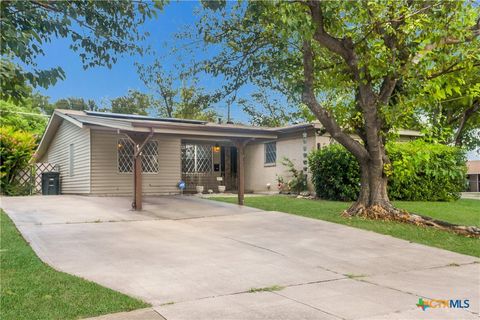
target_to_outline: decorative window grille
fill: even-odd
[[[212,172],[213,161],[212,158],[212,146],[208,145],[194,144],[182,144],[181,150],[182,162],[182,173],[207,173]]]
[[[265,143],[264,148],[265,153],[264,160],[264,164],[275,164],[276,162],[276,142],[268,142],[270,143]]]
[[[157,173],[159,165],[158,164],[158,142],[156,141],[151,141],[147,142],[142,151],[142,171],[146,173]]]
[[[118,140],[117,150],[118,158],[118,171],[121,173],[129,173],[133,172],[134,149],[134,145],[128,138],[122,138]]]
[[[129,139],[125,138],[118,139],[117,151],[118,149],[118,171],[121,173],[132,173],[134,164],[134,152],[135,146]],[[158,141],[148,141],[145,145],[142,151],[142,172],[147,173],[157,173],[159,165],[158,164]]]

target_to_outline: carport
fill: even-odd
[[[142,151],[149,140],[154,134],[154,128],[150,126],[150,133],[145,133],[131,132],[127,131],[122,133],[131,140],[135,146],[134,161],[134,177],[133,181],[134,187],[134,191],[132,207],[136,210],[142,210],[143,205],[142,202]],[[244,165],[245,161],[245,147],[247,143],[253,140],[252,138],[235,138],[237,137],[228,139],[237,149],[237,170],[238,184],[237,188],[238,192],[238,205],[244,205],[245,183]],[[203,137],[202,141],[210,140],[215,142],[217,146],[220,142],[224,142],[215,137]]]
[[[193,122],[194,127],[184,127],[181,129],[194,131],[182,135],[182,138],[187,138],[191,140],[211,141],[216,143],[216,145],[227,142],[233,143],[237,150],[237,168],[238,184],[237,188],[238,196],[238,205],[244,205],[245,183],[245,148],[248,143],[256,139],[265,140],[278,138],[275,134],[267,132],[263,129],[257,129],[249,127],[231,124],[212,126],[211,124],[207,126],[208,122],[181,120],[172,120],[175,122]],[[149,122],[134,122],[133,127],[140,129],[148,129],[149,133],[134,131],[119,131],[126,135],[135,144],[134,165],[134,194],[132,207],[136,210],[142,210],[142,151],[148,141],[153,137],[155,132],[163,132],[165,129],[165,124],[160,122],[159,123]],[[197,123],[202,123],[205,127],[199,127]]]

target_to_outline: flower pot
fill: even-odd
[[[224,193],[226,189],[226,186],[220,185],[219,184],[218,189],[219,193]]]
[[[196,190],[198,194],[202,194],[204,190],[204,186],[196,186]]]

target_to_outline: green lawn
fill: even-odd
[[[1,267],[0,274],[0,319],[4,320],[35,319],[75,319],[141,308],[150,306],[148,304],[81,278],[57,271],[42,262],[23,238],[7,215],[1,210],[0,215],[0,263]]]
[[[359,218],[344,218],[339,214],[348,207],[351,203],[332,201],[298,199],[291,197],[278,195],[274,196],[245,197],[245,205],[269,211],[279,211],[351,226],[372,231],[423,244],[470,255],[480,257],[480,239],[474,239],[439,230],[395,222],[376,221]],[[395,202],[396,206],[413,212],[454,223],[465,225],[475,225],[480,226],[480,201],[463,199],[455,202]],[[226,202],[235,203],[237,199],[233,197],[215,197],[209,199]]]

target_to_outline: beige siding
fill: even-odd
[[[245,164],[245,188],[247,192],[255,192],[278,191],[277,184],[277,175],[284,177],[287,182],[290,177],[286,167],[281,164],[283,158],[287,157],[294,163],[297,169],[302,170],[303,166],[303,143],[302,134],[298,133],[295,137],[283,138],[277,139],[277,151],[276,164],[273,166],[264,164],[264,143],[254,143],[247,145],[246,149]],[[307,153],[311,152],[316,146],[315,138],[312,134],[307,137]],[[271,185],[270,191],[267,187],[267,184]],[[311,189],[311,185],[309,181],[309,189]]]
[[[133,173],[119,173],[117,165],[117,144],[119,138],[126,137],[111,131],[92,130],[91,136],[92,154],[91,194],[114,195],[131,195],[133,191]],[[180,138],[169,135],[156,135],[150,139],[158,141],[159,167],[159,173],[144,173],[142,181],[143,193],[149,195],[178,193],[177,184],[181,180],[180,142]]]
[[[61,188],[61,193],[66,194],[81,194],[90,192],[90,131],[86,128],[81,128],[65,120],[64,120],[58,129],[47,151],[46,156],[42,157],[42,162],[47,162],[58,165],[60,170]],[[71,144],[73,147],[73,172],[70,171]]]

